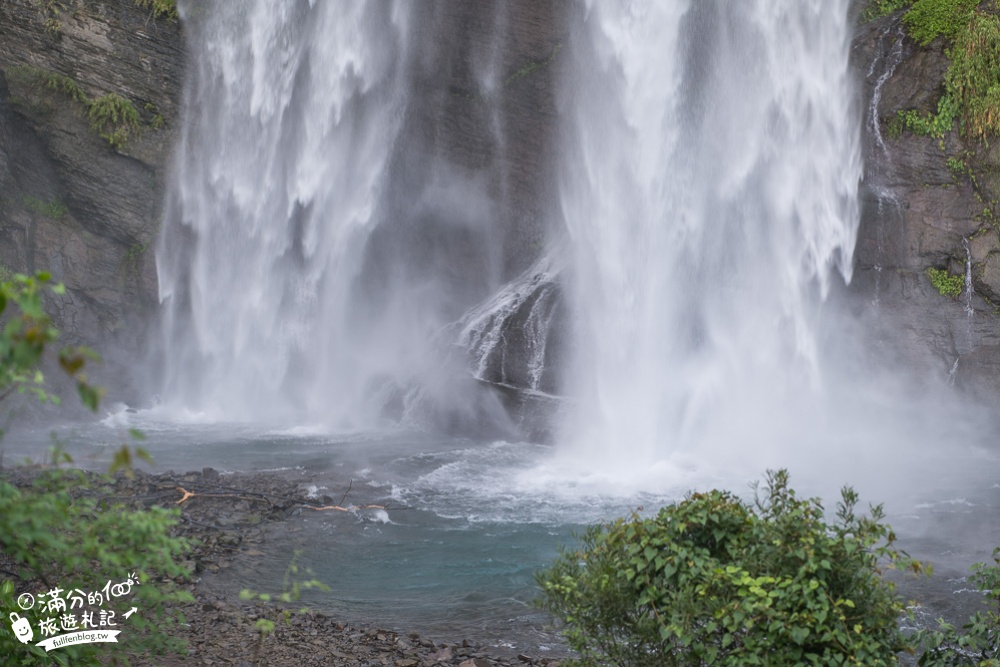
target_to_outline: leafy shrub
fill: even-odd
[[[954,39],[970,20],[979,0],[916,0],[910,10],[904,15],[903,20],[910,36],[921,45],[926,45],[939,36],[943,36],[947,39]]]
[[[871,21],[888,15],[904,7],[911,5],[914,0],[871,0],[864,9],[861,16],[862,21]]]
[[[993,14],[977,13],[968,23],[967,28],[959,33],[949,53],[952,62],[946,75],[946,94],[959,102],[963,109],[963,131],[968,136],[983,138],[1000,132],[1000,18]]]
[[[126,622],[121,620],[122,608],[118,608],[118,628],[123,630],[114,649],[116,655],[125,652],[160,653],[181,648],[168,634],[170,626],[183,617],[169,613],[164,603],[192,599],[163,577],[176,577],[188,574],[177,562],[187,547],[185,541],[171,536],[171,529],[177,523],[178,511],[159,508],[130,510],[118,503],[107,502],[110,492],[94,486],[81,471],[55,469],[36,478],[30,488],[19,489],[7,482],[0,482],[0,553],[18,569],[18,584],[11,580],[0,582],[0,610],[5,622],[0,623],[0,654],[19,660],[20,664],[45,664],[52,658],[64,664],[103,664],[99,657],[109,653],[105,644],[60,647],[48,655],[43,648],[20,644],[5,621],[12,611],[30,620],[38,642],[42,618],[54,615],[36,608],[26,612],[15,601],[25,582],[32,581],[46,591],[54,587],[64,590],[100,591],[107,581],[119,582],[134,573],[139,581],[126,605],[141,609]]]
[[[33,277],[17,274],[0,283],[0,315],[6,319],[0,333],[0,400],[13,392],[34,394],[39,400],[58,402],[58,398],[50,395],[44,390],[44,378],[38,367],[46,347],[58,339],[58,331],[52,326],[50,317],[45,313],[42,303],[43,290],[51,277],[46,273],[40,273]],[[101,394],[100,390],[89,384],[83,369],[86,359],[94,355],[84,348],[67,348],[60,352],[59,363],[63,370],[74,379],[82,403],[95,410]],[[51,291],[56,294],[64,294],[63,285],[53,285]]]
[[[940,139],[953,129],[955,120],[959,117],[960,111],[959,104],[953,96],[947,93],[938,100],[937,114],[922,114],[914,109],[898,111],[897,115],[890,123],[888,129],[891,139],[900,136],[904,130],[920,136],[929,136]]]
[[[135,136],[141,127],[141,119],[138,111],[131,101],[116,93],[109,93],[91,100],[79,85],[72,78],[57,72],[53,72],[25,65],[17,65],[9,68],[7,72],[13,79],[21,83],[54,91],[65,95],[81,105],[86,112],[91,129],[116,149],[123,148],[129,140]],[[161,128],[165,122],[160,114],[155,114],[151,123],[155,129]]]
[[[960,275],[951,276],[947,270],[934,268],[927,268],[927,276],[933,286],[938,290],[941,295],[956,298],[961,295],[964,285],[964,277]]]
[[[979,563],[973,566],[968,582],[986,594],[988,609],[975,613],[960,630],[942,620],[938,629],[918,633],[915,640],[924,649],[918,663],[921,667],[1000,667],[1000,547],[993,551],[994,565]]]
[[[140,127],[140,117],[138,111],[130,101],[115,93],[109,93],[88,102],[88,117],[90,121],[90,128],[116,148],[122,148]]]
[[[57,469],[41,473],[20,489],[4,478],[0,482],[0,664],[33,664],[94,665],[107,663],[97,658],[107,650],[103,645],[63,646],[48,654],[40,646],[21,644],[11,630],[10,613],[21,614],[38,633],[43,619],[38,610],[30,611],[18,604],[16,597],[32,586],[92,592],[134,574],[138,585],[130,601],[142,610],[129,619],[120,650],[154,653],[176,647],[167,633],[172,616],[164,606],[164,602],[191,599],[163,578],[186,575],[176,560],[187,547],[184,541],[170,535],[179,514],[162,509],[132,510],[113,500],[110,491],[94,485],[91,478],[79,471]],[[42,306],[42,295],[50,277],[43,273],[33,277],[17,274],[0,283],[0,313],[4,320],[0,332],[0,399],[15,391],[34,393],[43,400],[54,399],[46,391],[38,365],[58,334]],[[66,349],[59,356],[59,366],[75,380],[82,402],[95,410],[101,393],[88,383],[83,370],[88,354],[84,349]],[[118,461],[130,451],[125,447],[114,459]],[[63,293],[61,285],[52,286],[53,293]]]
[[[941,138],[953,129],[955,120],[961,120],[961,130],[965,136],[982,139],[1000,133],[1000,17],[990,12],[977,9],[978,0],[917,0],[903,18],[910,36],[923,46],[942,35],[952,43],[947,52],[951,62],[945,76],[945,91],[939,101],[936,113],[921,113],[915,110],[900,110],[889,124],[889,136],[899,136],[904,130],[919,135]],[[874,16],[883,8],[896,7],[896,0],[881,0],[868,6],[865,16]]]
[[[893,584],[880,576],[884,567],[921,569],[921,565],[893,547],[895,535],[883,521],[882,506],[869,507],[869,516],[856,515],[857,493],[845,486],[834,524],[826,524],[819,500],[799,500],[789,486],[786,471],[770,472],[752,504],[720,490],[690,495],[682,502],[662,509],[654,518],[621,520],[586,531],[581,549],[561,554],[552,567],[538,575],[542,607],[564,618],[567,642],[581,656],[577,664],[663,667],[675,665],[890,665],[908,644],[897,623],[903,606],[896,596]]]
[[[85,105],[87,101],[87,96],[79,85],[70,77],[57,72],[49,71],[26,65],[14,65],[7,70],[8,75],[21,82],[42,86],[51,90],[65,94],[74,100]]]

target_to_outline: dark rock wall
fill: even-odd
[[[915,109],[922,113],[934,113],[944,90],[944,76],[949,64],[942,37],[922,48],[904,33],[900,12],[858,27],[853,56],[863,84],[862,97],[865,115],[865,181],[862,187],[862,221],[855,253],[856,268],[851,290],[866,302],[866,316],[882,351],[895,361],[933,377],[944,378],[980,399],[996,398],[1000,389],[1000,341],[997,318],[1000,247],[996,221],[1000,151],[976,140],[965,140],[955,128],[941,139],[904,132],[894,137],[889,125],[900,111]],[[927,276],[931,267],[962,279],[969,273],[973,287],[956,297],[942,295]]]
[[[85,343],[99,350],[107,362],[95,372],[110,387],[122,390],[130,378],[126,370],[141,354],[143,329],[158,299],[151,243],[158,233],[160,210],[184,65],[179,23],[155,19],[130,0],[75,0],[62,3],[58,14],[31,0],[4,0],[0,5],[0,266],[11,272],[49,271],[68,288],[64,297],[49,299],[64,342]],[[74,82],[89,100],[112,92],[130,101],[139,112],[141,121],[133,138],[117,150],[90,128],[86,105],[63,90],[50,88],[47,82],[57,78]]]
[[[414,4],[409,39],[408,101],[406,115],[389,168],[388,213],[373,234],[366,257],[364,300],[372,304],[390,301],[377,290],[393,288],[391,273],[405,271],[405,282],[440,283],[438,289],[447,294],[445,318],[458,319],[464,310],[531,266],[544,248],[552,218],[548,210],[557,122],[555,93],[567,29],[568,0],[538,3],[532,0],[494,0],[471,3],[438,0]],[[461,197],[446,194],[450,187],[462,189]]]

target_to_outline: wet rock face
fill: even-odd
[[[406,129],[412,157],[402,159],[410,180],[427,169],[406,169],[412,165],[426,164],[427,156],[442,155],[457,169],[483,182],[494,209],[491,215],[498,228],[492,236],[501,256],[499,271],[502,280],[511,280],[535,262],[545,239],[548,222],[549,178],[556,147],[557,112],[555,95],[573,3],[566,0],[487,0],[471,3],[438,1],[417,4],[418,20],[413,40],[417,49],[411,65],[415,92]],[[419,39],[426,34],[449,36],[445,39]]]
[[[156,280],[151,245],[158,232],[160,207],[177,112],[183,64],[180,26],[177,22],[155,19],[130,0],[70,1],[57,13],[32,0],[6,0],[0,9],[0,266],[11,272],[49,271],[68,288],[64,297],[49,302],[64,342],[85,343],[99,349],[107,363],[95,373],[106,378],[105,384],[119,389],[127,378],[124,365],[138,357],[143,324],[156,304]],[[139,116],[126,143],[114,147],[91,127],[88,104],[111,93],[129,101]]]
[[[995,397],[994,367],[1000,364],[995,303],[1000,291],[1000,243],[995,226],[997,166],[990,149],[977,141],[964,139],[955,129],[940,139],[904,132],[893,137],[889,125],[899,112],[914,109],[922,114],[935,113],[944,88],[944,77],[949,65],[942,38],[922,48],[905,35],[899,13],[859,26],[853,49],[854,64],[862,79],[861,103],[865,114],[865,175],[862,187],[862,218],[855,255],[856,266],[851,291],[863,303],[875,337],[885,345],[888,354],[908,366],[935,378],[947,378],[979,398]],[[943,296],[927,276],[928,269],[945,270],[964,285],[959,297]]]
[[[547,257],[540,260],[516,279],[506,284],[488,299],[466,313],[456,326],[458,346],[467,352],[469,370],[475,378],[494,391],[521,437],[538,442],[548,442],[555,436],[552,430],[562,408],[563,378],[569,343],[569,318],[559,268]]]

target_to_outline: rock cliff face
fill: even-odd
[[[50,299],[56,324],[64,333],[63,342],[86,343],[100,350],[107,362],[97,372],[110,387],[123,388],[129,377],[121,365],[139,357],[144,326],[156,304],[156,278],[152,253],[147,251],[158,232],[159,212],[178,105],[183,66],[182,41],[178,22],[156,19],[129,0],[77,0],[59,3],[43,3],[30,0],[5,0],[0,5],[0,265],[4,272],[49,271],[67,286],[65,297]],[[112,100],[111,93],[128,102],[138,115],[134,123],[94,122],[90,116],[98,101]],[[118,147],[101,137],[121,125],[130,134]]]
[[[899,111],[935,112],[944,90],[944,76],[949,65],[943,37],[922,48],[906,35],[899,12],[860,27],[854,43],[854,61],[863,81],[866,157],[862,223],[855,253],[856,269],[851,291],[862,298],[881,349],[909,367],[949,381],[979,399],[995,398],[1000,390],[1000,341],[997,314],[1000,272],[1000,239],[996,219],[1000,182],[1000,147],[962,138],[957,127],[940,139],[890,130]],[[928,271],[936,272],[943,290],[933,284]]]

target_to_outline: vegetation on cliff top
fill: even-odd
[[[950,40],[957,37],[968,23],[976,9],[979,0],[916,0],[902,19],[910,36],[921,45],[927,45],[940,35]]]
[[[32,0],[37,9],[46,31],[54,36],[61,36],[63,29],[64,15],[73,15],[77,10],[73,8],[64,0]],[[133,0],[134,5],[140,8],[149,9],[153,17],[171,20],[178,20],[179,16],[175,0]]]
[[[1000,134],[1000,19],[995,12],[997,7],[995,2],[981,4],[976,0],[872,0],[863,14],[863,18],[871,20],[908,7],[902,19],[909,35],[922,47],[941,37],[949,42],[946,54],[951,62],[944,81],[944,91],[935,113],[922,113],[916,110],[901,110],[890,124],[889,133],[896,136],[905,130],[915,134],[940,138],[953,129],[956,119],[960,124],[959,129],[966,138],[983,140]]]

